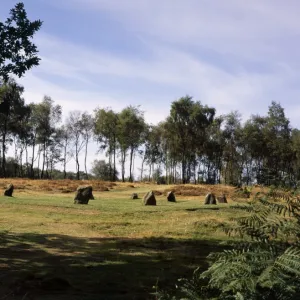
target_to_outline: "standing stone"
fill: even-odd
[[[216,202],[216,198],[214,194],[212,193],[208,193],[205,198],[205,203],[204,203],[205,205],[210,204],[214,204],[215,206]]]
[[[94,200],[94,197],[92,193],[92,186],[79,186],[77,189],[74,200],[74,204],[88,204],[89,200]]]
[[[153,191],[151,191],[147,193],[144,197],[143,202],[144,200],[144,205],[149,205],[156,206],[156,199],[154,194]]]
[[[4,192],[4,196],[12,197],[13,191],[14,191],[14,187],[13,184],[9,184]]]
[[[131,196],[131,199],[138,199],[138,194],[137,193],[133,193]]]
[[[167,200],[170,202],[176,202],[176,198],[174,193],[171,191],[169,192],[168,192],[167,196]]]
[[[218,203],[228,203],[226,197],[224,193],[222,196],[217,197]]]

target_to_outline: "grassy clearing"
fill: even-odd
[[[45,182],[42,186],[37,182],[23,181],[24,188],[17,188],[12,199],[0,196],[0,230],[2,231],[0,249],[0,264],[1,276],[0,295],[10,295],[5,299],[21,299],[25,296],[32,299],[53,299],[53,294],[58,299],[132,299],[153,299],[150,293],[154,291],[152,287],[157,285],[164,288],[173,287],[177,278],[191,275],[196,266],[206,267],[205,257],[212,251],[216,251],[228,247],[228,243],[233,241],[228,239],[221,229],[235,213],[225,204],[212,207],[203,205],[204,196],[177,196],[177,203],[167,203],[164,191],[174,187],[134,184],[134,188],[127,184],[112,185],[109,191],[101,192],[99,187],[94,193],[95,200],[91,200],[88,206],[73,205],[74,194],[61,192],[47,191],[49,185],[53,186],[52,182]],[[144,207],[141,200],[130,200],[131,192],[137,192],[141,198],[149,189],[161,191],[162,195],[157,197],[157,207]],[[70,285],[65,282],[59,282],[60,278],[66,279]],[[62,182],[60,186],[67,185]],[[38,184],[40,189],[35,188]]]

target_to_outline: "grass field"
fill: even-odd
[[[162,185],[140,184],[112,184],[92,182],[95,187],[95,200],[91,200],[88,205],[73,205],[74,191],[79,183],[75,181],[28,181],[14,180],[15,187],[14,198],[0,196],[0,271],[0,299],[156,299],[152,294],[157,286],[164,289],[173,288],[178,278],[191,276],[194,269],[200,265],[204,270],[207,266],[206,257],[211,251],[218,251],[231,246],[231,242],[221,229],[235,213],[230,209],[228,204],[212,205],[203,205],[205,192],[214,187],[183,187],[181,192],[178,188]],[[157,206],[153,207],[142,205],[142,200],[131,200],[130,195],[134,192],[139,194],[140,198],[151,189],[157,191]],[[166,199],[166,191],[172,189],[178,193],[177,203],[169,203]],[[217,194],[226,191],[230,198],[231,188],[219,186],[215,187]],[[4,187],[8,181],[2,180],[0,186]]]

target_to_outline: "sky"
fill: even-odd
[[[34,39],[42,59],[40,65],[30,71],[19,81],[25,88],[24,96],[27,102],[40,102],[44,95],[48,95],[58,104],[62,105],[65,118],[71,110],[79,110],[91,112],[98,107],[110,107],[118,112],[128,105],[139,105],[145,113],[146,121],[154,124],[162,120],[168,115],[171,102],[188,94],[205,104],[215,107],[218,115],[237,110],[241,113],[244,120],[252,114],[266,114],[271,101],[279,102],[285,109],[286,114],[293,126],[300,128],[300,87],[298,83],[300,76],[300,21],[299,16],[300,2],[296,0],[255,0],[249,1],[229,0],[78,0],[23,0],[30,20],[40,19],[45,23]],[[1,0],[0,20],[6,19],[9,11],[17,1],[11,0]],[[89,164],[93,159],[100,158],[95,154],[97,146],[92,145],[89,156]],[[70,163],[70,169],[76,167]]]

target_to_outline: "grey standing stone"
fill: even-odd
[[[210,204],[214,204],[215,206],[216,202],[216,198],[214,194],[212,193],[208,193],[205,198],[205,203],[203,204],[207,205]]]
[[[92,186],[79,186],[77,189],[74,200],[74,204],[88,204],[89,200],[94,200],[94,197],[92,191]]]
[[[143,199],[144,203],[144,205],[149,205],[156,206],[156,199],[154,194],[153,191],[149,191],[144,197]]]
[[[176,202],[176,198],[174,193],[171,191],[169,192],[168,192],[167,196],[167,200],[170,202]]]
[[[222,196],[217,197],[218,203],[228,203],[226,197],[224,193]]]
[[[9,184],[4,192],[4,196],[12,197],[14,189],[14,188],[13,184]]]
[[[131,196],[131,199],[138,199],[138,194],[137,193],[133,193]]]

